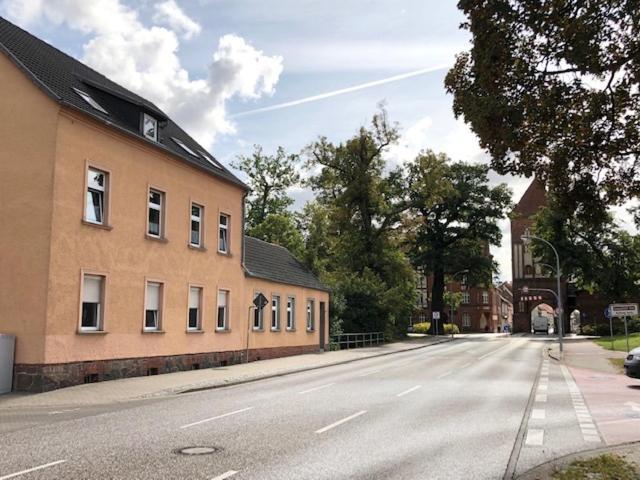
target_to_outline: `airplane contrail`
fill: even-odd
[[[434,72],[443,69],[450,68],[451,65],[441,65],[441,66],[425,68],[385,78],[356,85],[295,100],[237,113],[230,116],[230,118],[236,118],[286,108],[316,101],[376,86],[401,80],[412,77]]]

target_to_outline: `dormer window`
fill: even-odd
[[[175,137],[171,137],[174,142],[179,146],[186,152],[193,156],[197,156],[198,155],[179,139]]]
[[[76,88],[72,89],[88,104],[95,109],[103,113],[108,115],[108,112],[98,103],[87,93],[83,91]]]
[[[211,156],[200,150],[197,151],[199,152],[201,156],[215,167],[219,169],[223,170],[223,168],[221,164]]]
[[[157,123],[158,125],[157,119],[143,112],[143,135],[147,138],[153,141],[157,141]]]

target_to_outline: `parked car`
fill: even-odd
[[[640,378],[640,346],[630,351],[624,363],[625,374],[630,377],[636,378]]]

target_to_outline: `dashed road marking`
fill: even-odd
[[[357,375],[360,377],[362,377],[377,373],[383,370],[384,369],[379,369],[371,371],[370,371]]]
[[[325,384],[320,386],[314,387],[303,391],[297,392],[300,394],[304,394],[312,392],[326,388],[331,387],[329,386],[335,385],[335,381],[334,383]]]
[[[179,428],[183,429],[198,425],[205,423],[210,422],[214,420],[219,419],[237,414],[253,409],[255,407],[248,407],[246,408],[226,413],[218,416],[212,417],[195,422],[185,425],[184,425]]]
[[[224,480],[229,478],[237,474],[239,472],[237,471],[231,470],[222,474],[211,479],[212,480]]]
[[[316,434],[320,434],[325,432],[340,425],[356,418],[368,412],[365,410],[363,410],[356,413],[335,422],[327,426],[315,431]]]
[[[67,460],[60,460],[41,465],[17,472],[0,477],[0,480],[5,480],[27,474],[36,471],[51,467],[57,465],[67,462]]]
[[[546,417],[546,413],[545,409],[533,409],[531,415],[531,419],[534,420],[544,420]]]
[[[536,402],[547,402],[547,394],[536,394],[535,399]]]
[[[568,388],[571,398],[576,417],[579,423],[584,442],[596,443],[600,443],[601,439],[599,434],[586,405],[580,390],[567,367],[561,364],[561,370]]]
[[[528,429],[525,444],[529,446],[542,446],[544,439],[544,430],[540,429]]]
[[[452,373],[454,371],[448,371],[438,376],[437,379],[440,379],[444,378]]]
[[[418,385],[413,387],[398,394],[397,393],[397,397],[401,397],[403,396],[419,389],[423,386],[419,385]]]

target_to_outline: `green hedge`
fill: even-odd
[[[422,322],[413,325],[413,333],[427,334],[431,325],[430,322]],[[447,322],[444,326],[444,334],[456,334],[460,333],[458,326]]]

